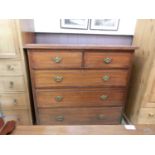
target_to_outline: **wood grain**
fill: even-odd
[[[110,50],[108,51],[104,50],[106,51],[102,51],[102,53],[94,51],[95,52],[88,52],[90,51],[85,52],[85,57],[84,55],[85,63],[85,67],[88,68],[129,68],[131,63],[132,58],[132,54],[130,53],[125,52],[120,50],[121,51],[120,53],[115,51],[116,52],[110,52]],[[107,58],[110,58],[111,60],[111,62],[109,63],[105,63],[104,60],[105,59]]]
[[[32,68],[37,69],[44,69],[61,68],[80,68],[82,64],[82,54],[81,52],[76,50],[77,51],[72,50],[68,51],[70,50],[31,50],[30,55],[31,62],[32,64]],[[58,57],[62,59],[61,62],[58,63],[54,62],[54,58],[55,58]]]
[[[154,42],[155,38],[155,20],[151,20],[146,19],[142,20],[138,20],[137,22],[133,43],[134,46],[139,46],[139,47],[135,52],[133,71],[132,75],[131,80],[132,85],[130,85],[130,91],[126,108],[126,113],[132,122],[133,123],[139,123],[142,121],[138,122],[138,120],[141,119],[141,115],[142,116],[140,112],[141,108],[148,107],[153,107],[152,97],[154,96],[153,90],[155,74],[154,65],[155,67],[155,46]]]
[[[0,104],[0,108],[2,113],[5,113],[5,118],[13,118],[9,116],[18,113],[19,108],[21,110],[19,113],[18,118],[22,120],[22,124],[29,125],[27,124],[32,124],[31,109],[30,101],[29,96],[28,83],[26,65],[23,49],[23,43],[32,43],[32,39],[33,40],[31,35],[33,32],[28,28],[30,23],[32,23],[32,20],[22,19],[24,20],[8,19],[2,20],[4,19],[0,20]],[[25,119],[29,118],[29,120],[28,121]],[[27,112],[21,112],[23,110]]]
[[[26,97],[25,93],[19,93],[15,92],[17,93],[10,93],[0,94],[0,106],[1,110],[8,110],[23,109],[28,109],[27,102],[28,102]]]
[[[18,38],[16,34],[17,32],[16,24],[15,20],[11,20],[5,19],[4,20],[0,20],[0,58],[15,58],[19,57],[20,51],[19,53],[18,42]]]
[[[10,109],[12,110],[3,110],[2,115],[3,113],[3,117],[6,123],[6,121],[8,121],[12,120],[16,121],[18,125],[30,125],[31,123],[31,119],[29,113],[31,112],[28,110],[23,109],[25,110],[14,110]]]
[[[105,89],[101,88],[100,90],[99,88],[97,89],[60,89],[42,90],[36,90],[37,104],[38,107],[41,108],[60,107],[89,107],[94,106],[92,107],[111,106],[122,106],[124,103],[126,95],[126,91],[123,89]],[[57,101],[55,97],[59,96],[63,97],[61,101]],[[107,96],[107,99],[103,100],[100,97],[104,95]]]
[[[94,124],[119,124],[120,122],[121,113],[122,109],[121,107],[115,107],[117,108],[112,107],[108,108],[103,108],[99,107],[101,108],[67,108],[63,109],[59,108],[51,109],[39,109],[39,113],[40,123],[43,125],[66,125],[73,124],[71,125]],[[57,117],[61,116],[65,117],[63,121],[59,121],[58,122]],[[101,116],[104,118],[100,119],[99,120],[99,116]]]
[[[122,125],[69,125],[61,126],[63,125],[48,126],[44,126],[37,125],[33,126],[17,126],[13,133],[11,134],[16,135],[155,135],[155,125],[135,125],[135,130],[130,130],[124,127],[126,126]]]
[[[25,91],[25,87],[24,78],[23,76],[15,76],[11,77],[7,76],[1,76],[0,79],[0,92],[7,91],[5,92],[10,92],[14,91],[18,92],[19,91]]]
[[[155,124],[155,108],[141,108],[139,113],[138,122],[140,124]]]
[[[108,45],[106,46],[105,44],[104,47],[102,43],[101,45],[99,44],[26,44],[24,47],[24,48],[29,49],[72,49],[70,50],[76,49],[80,49],[85,50],[83,49],[88,49],[93,50],[91,49],[106,50],[124,50],[125,53],[125,51],[129,51],[134,52],[132,51],[138,47],[135,46],[125,46],[127,45],[123,46],[124,45],[120,46],[122,45],[115,46],[111,45],[112,46]]]
[[[120,120],[125,101],[129,78],[130,75],[132,58],[135,47],[124,47],[92,45],[54,45],[50,44],[46,45],[40,45],[26,45],[27,52],[29,61],[30,71],[34,101],[35,112],[37,120],[37,124],[43,125],[46,124],[53,124],[51,125],[61,124],[65,125],[70,124],[74,125],[77,124],[120,124]],[[112,64],[107,64],[102,66],[103,60],[102,56],[106,56],[112,57]],[[59,63],[54,63],[53,60],[54,57],[64,57]],[[104,97],[107,95],[107,100],[101,100],[101,96]],[[56,100],[56,97],[60,99],[60,101]],[[105,66],[109,65],[109,67]]]
[[[23,75],[21,63],[20,61],[12,61],[8,59],[3,59],[1,60],[0,61],[0,75],[9,75],[7,76],[12,75]]]
[[[64,70],[54,71],[46,70],[42,71],[38,70],[36,71],[34,71],[34,75],[35,85],[36,88],[43,88],[62,87],[94,87],[113,86],[113,87],[117,86],[121,86],[125,87],[127,85],[128,79],[128,71],[126,70]],[[58,76],[64,77],[62,78],[64,79],[60,82],[57,82],[53,79]],[[101,78],[104,76],[108,76],[111,78],[107,81],[105,81]]]

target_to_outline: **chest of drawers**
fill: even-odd
[[[34,106],[37,124],[48,125],[72,125],[95,124],[120,124],[121,117],[126,99],[132,63],[133,55],[135,47],[122,47],[91,45],[40,45],[30,44],[25,46],[28,57],[29,67],[34,102]]]

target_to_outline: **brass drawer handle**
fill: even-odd
[[[63,96],[56,96],[55,99],[58,103],[59,102],[63,100]]]
[[[56,63],[60,63],[61,62],[63,58],[62,58],[58,56],[54,58],[53,57],[53,61]]]
[[[9,82],[10,88],[13,88],[14,86],[14,82],[12,81]]]
[[[148,116],[150,117],[154,117],[155,115],[154,113],[149,113]]]
[[[105,119],[105,115],[101,114],[99,114],[98,116],[97,114],[97,119],[100,120],[104,120]]]
[[[56,82],[60,82],[63,81],[63,76],[55,76],[54,79]]]
[[[9,65],[7,66],[8,70],[13,71],[14,69],[15,68],[11,65]]]
[[[16,105],[17,103],[17,99],[13,99],[13,104]]]
[[[105,58],[103,59],[104,63],[108,64],[112,62],[112,59],[107,57],[108,58]]]
[[[56,116],[55,120],[56,118],[56,121],[60,121],[60,122],[64,121],[64,116],[62,115],[58,115],[60,116]]]
[[[105,74],[102,78],[103,81],[108,81],[110,78],[110,76],[106,75]]]
[[[107,95],[103,95],[99,97],[101,98],[99,99],[103,100],[107,100],[108,96]]]

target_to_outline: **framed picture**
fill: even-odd
[[[61,28],[64,28],[69,29],[67,28],[72,29],[88,29],[88,21],[90,20],[86,19],[62,19],[61,18],[60,23]]]
[[[119,23],[119,19],[91,19],[90,24],[90,29],[95,30],[102,30],[117,31],[118,29]]]

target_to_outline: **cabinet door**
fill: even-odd
[[[0,20],[0,58],[13,58],[17,57],[19,53],[18,42],[18,38],[17,33],[16,24],[15,20]]]

